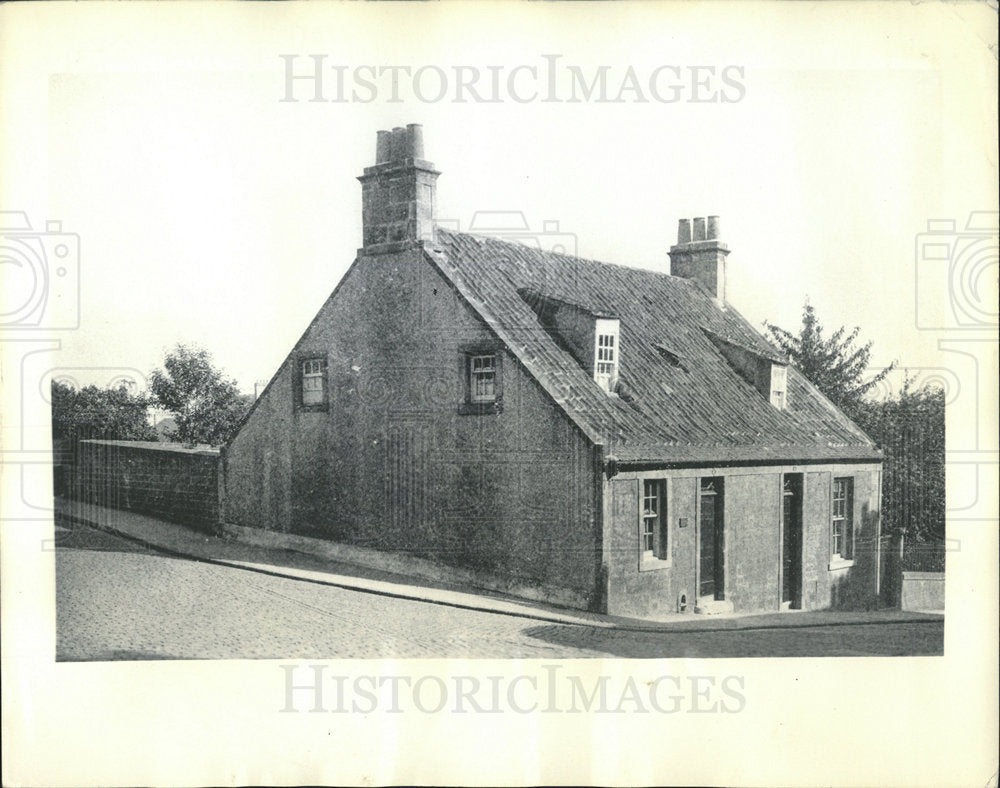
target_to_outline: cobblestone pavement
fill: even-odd
[[[384,596],[163,555],[128,540],[78,525],[57,531],[57,660],[297,658],[409,658],[432,657],[477,658],[672,657],[918,655],[943,653],[943,620],[728,631],[641,632],[547,623],[520,617]]]

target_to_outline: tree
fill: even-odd
[[[885,453],[883,472],[883,533],[905,536],[913,544],[941,544],[944,539],[945,509],[945,395],[942,389],[929,386],[914,390],[912,380],[907,377],[899,396],[880,402],[864,401],[855,418],[861,428],[879,444]]]
[[[155,429],[149,424],[147,413],[151,402],[149,398],[140,394],[132,394],[125,385],[100,389],[92,385],[79,390],[72,386],[54,380],[51,385],[52,433],[54,441],[63,440],[73,443],[80,439],[145,440],[157,440]]]
[[[154,370],[151,375],[151,389],[160,405],[172,412],[177,424],[177,431],[168,434],[169,438],[190,445],[201,443],[213,445],[223,444],[232,436],[252,402],[252,397],[241,395],[235,380],[225,378],[223,372],[213,366],[211,355],[204,349],[179,344],[165,356],[163,369]]]
[[[865,396],[895,368],[895,363],[866,379],[872,342],[855,349],[858,328],[849,333],[842,327],[825,338],[812,306],[804,305],[802,325],[797,335],[767,323],[770,336],[807,378],[850,417],[884,452],[882,480],[882,535],[898,541],[905,535],[904,568],[942,570],[943,566],[945,507],[945,397],[943,390],[933,387],[914,388],[913,380],[907,377],[899,394],[876,402]]]
[[[895,362],[866,380],[865,373],[869,368],[872,341],[859,348],[853,347],[860,330],[857,326],[849,334],[843,326],[826,338],[823,334],[823,329],[816,316],[814,308],[806,301],[803,308],[802,324],[797,335],[765,321],[769,336],[790,359],[792,363],[829,399],[849,416],[856,415],[865,395],[881,382],[895,367]]]

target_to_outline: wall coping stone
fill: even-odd
[[[202,444],[191,447],[183,443],[169,442],[139,441],[84,439],[81,443],[124,447],[129,448],[191,454],[199,454],[209,456],[219,456],[220,448]]]

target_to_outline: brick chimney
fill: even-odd
[[[719,216],[710,216],[706,218],[699,217],[693,220],[681,219],[679,223],[677,244],[670,248],[671,274],[697,281],[705,288],[720,305],[725,303],[726,259],[729,253],[728,247],[719,239],[720,231]]]
[[[406,128],[398,127],[388,131],[377,131],[376,161],[374,166],[367,167],[358,179],[362,183],[363,209],[363,245],[366,251],[378,252],[380,246],[403,241],[432,241],[434,236],[435,212],[435,183],[439,173],[424,157],[422,126],[410,123]]]

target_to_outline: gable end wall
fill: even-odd
[[[564,590],[562,597],[583,608],[597,605],[600,539],[600,485],[594,483],[594,448],[416,247],[396,253],[361,258],[296,346],[227,451],[225,461],[226,517],[233,524],[293,533],[429,559],[516,582]],[[497,350],[502,361],[502,405],[498,413],[461,414],[466,391],[461,354],[471,347]],[[329,407],[325,410],[304,410],[296,406],[296,377],[301,357],[326,357]]]

